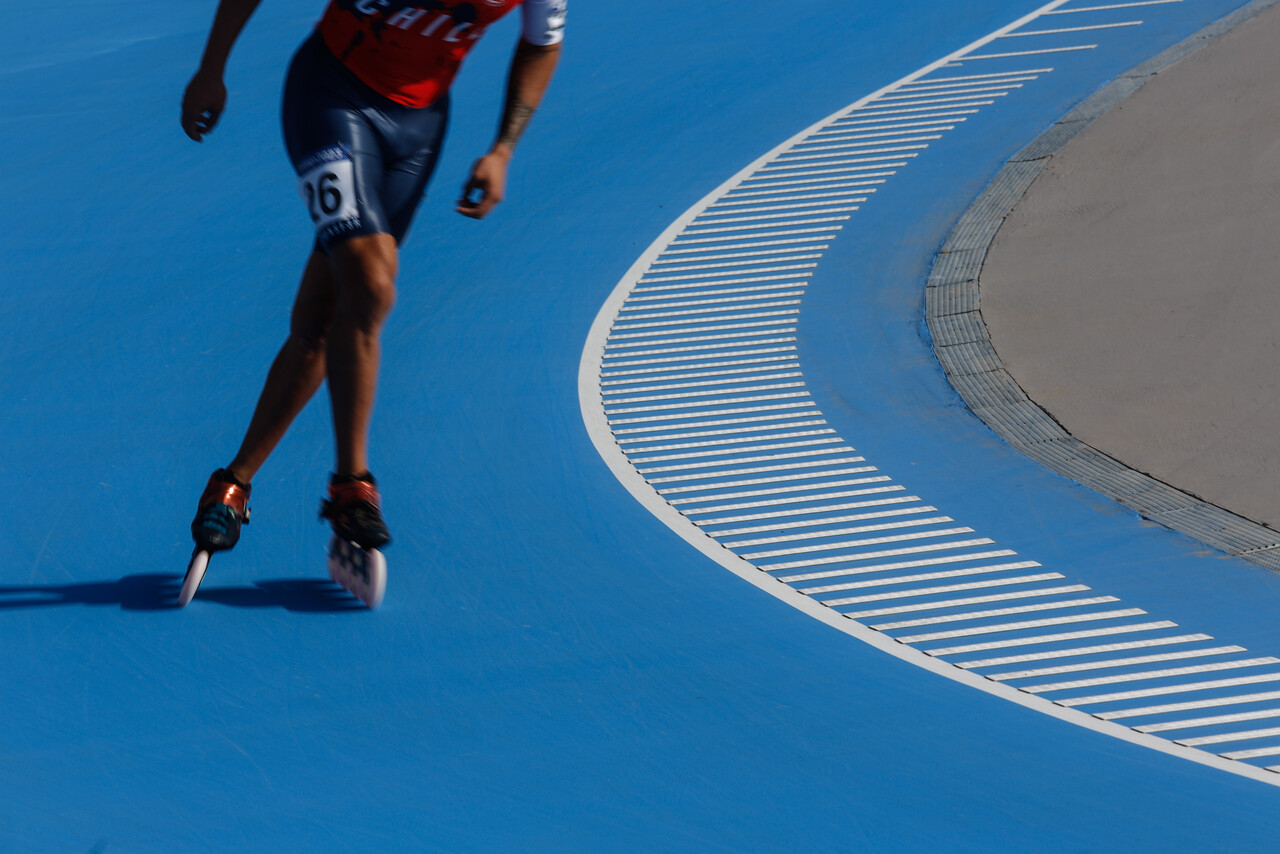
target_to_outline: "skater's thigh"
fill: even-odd
[[[298,51],[287,75],[281,114],[285,146],[299,178],[299,192],[316,229],[317,246],[327,251],[335,242],[357,236],[391,231],[381,196],[385,171],[384,140],[377,123],[379,104],[374,99],[385,100],[349,76],[318,39],[309,39]]]

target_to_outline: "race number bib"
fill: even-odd
[[[333,230],[336,225],[341,230],[357,227],[359,223],[359,212],[357,207],[353,163],[349,152],[345,147],[336,146],[318,151],[306,159],[300,171],[299,190],[318,232]]]

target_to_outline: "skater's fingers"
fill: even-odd
[[[459,213],[474,219],[481,219],[488,215],[496,205],[502,201],[505,182],[505,160],[488,155],[477,161],[455,209]]]
[[[226,103],[226,89],[220,77],[199,72],[192,79],[184,93],[181,108],[181,127],[188,137],[198,142],[215,127]]]

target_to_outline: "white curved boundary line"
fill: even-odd
[[[712,191],[671,224],[631,266],[600,309],[586,339],[578,375],[579,402],[587,432],[595,448],[619,482],[646,509],[696,549],[732,573],[817,620],[900,659],[937,674],[1049,716],[1147,748],[1280,787],[1280,774],[1188,747],[1068,708],[943,662],[862,625],[769,575],[714,541],[656,493],[621,451],[609,428],[600,393],[601,367],[608,332],[627,296],[652,263],[683,229],[709,206],[770,160],[821,128],[877,98],[958,59],[1070,1],[1055,0],[1021,18],[863,98],[812,125],[772,149]]]

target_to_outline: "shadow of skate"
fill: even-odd
[[[243,608],[265,608],[276,607],[297,612],[323,612],[328,613],[367,610],[363,604],[337,585],[326,579],[280,579],[254,582],[252,587],[220,587],[200,588],[194,599]]]
[[[168,574],[140,574],[126,576],[116,581],[34,585],[0,585],[0,610],[73,605],[117,606],[124,610],[147,611],[174,609],[183,576]],[[276,608],[305,613],[331,613],[366,610],[363,604],[332,582],[318,579],[281,579],[256,582],[250,587],[220,587],[201,588],[195,599],[243,608]]]
[[[7,585],[0,586],[0,610],[63,605],[117,605],[126,610],[159,610],[175,607],[177,594],[181,581],[181,576],[155,574],[129,575],[115,581],[15,586]]]

